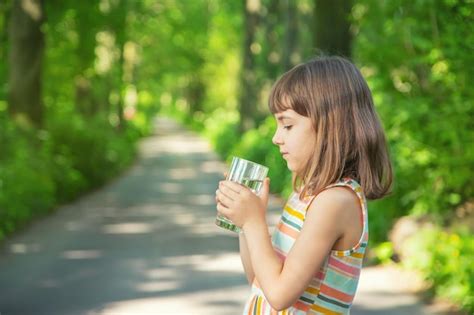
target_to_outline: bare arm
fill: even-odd
[[[239,237],[239,241],[240,255],[243,267],[249,284],[252,284],[255,276],[249,255],[247,241],[244,234],[240,232]]]
[[[264,220],[256,221],[248,221],[243,227],[246,238],[253,241],[247,243],[254,273],[268,301],[274,309],[281,310],[291,306],[303,292],[339,237],[343,234],[344,219],[344,210],[347,206],[346,201],[338,201],[337,194],[330,189],[320,193],[309,208],[304,225],[294,245],[288,254],[284,264],[275,254],[268,236],[267,226]]]
[[[241,247],[246,250],[244,263],[245,267],[249,266],[248,257],[253,271],[247,275],[253,275],[260,285],[267,300],[274,309],[281,310],[291,306],[303,292],[331,250],[338,239],[344,235],[345,227],[352,223],[345,214],[348,207],[353,205],[353,199],[342,198],[336,187],[319,193],[307,211],[305,222],[285,260],[281,261],[275,252],[268,236],[268,229],[265,216],[265,210],[268,202],[269,182],[266,178],[262,192],[262,196],[257,196],[246,187],[231,181],[221,181],[216,195],[218,200],[217,207],[218,212],[226,216],[244,231],[247,248]],[[346,193],[346,189],[341,190]]]

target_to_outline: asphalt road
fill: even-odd
[[[0,315],[24,315],[85,314],[89,315],[190,314],[239,314],[249,292],[239,259],[237,238],[233,233],[222,230],[214,225],[215,212],[214,195],[217,183],[226,167],[204,139],[167,119],[157,118],[156,133],[140,142],[140,156],[134,165],[121,176],[100,189],[68,205],[60,207],[54,214],[35,222],[3,243],[0,249]],[[382,268],[368,268],[363,271],[359,290],[351,315],[376,315],[429,314],[413,294],[391,284],[398,279]],[[270,203],[269,220],[275,222],[284,200],[272,198]]]

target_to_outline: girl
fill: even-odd
[[[273,86],[269,99],[269,107],[277,122],[277,128],[272,141],[279,149],[293,175],[293,192],[286,203],[279,224],[270,240],[265,215],[268,199],[270,180],[266,178],[260,196],[255,195],[245,186],[229,181],[221,181],[216,192],[217,210],[241,228],[243,232],[239,235],[240,253],[245,272],[252,287],[252,293],[245,306],[244,314],[349,314],[356,290],[368,239],[367,199],[378,199],[388,194],[392,181],[392,171],[383,130],[374,108],[371,92],[358,69],[351,62],[339,57],[323,57],[298,65],[283,75]]]

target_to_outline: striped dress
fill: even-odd
[[[359,241],[352,249],[343,251],[332,250],[303,293],[293,305],[287,309],[277,312],[270,307],[256,279],[252,285],[252,293],[245,306],[243,314],[349,314],[356,291],[364,255],[368,240],[368,219],[366,199],[359,184],[351,178],[344,178],[336,183],[325,187],[344,186],[350,187],[359,197],[361,208],[360,219],[363,224],[363,232]],[[272,237],[272,243],[276,253],[284,261],[295,241],[304,223],[306,212],[315,196],[308,196],[303,201],[299,200],[297,193],[293,192],[290,196],[285,206],[280,220]]]

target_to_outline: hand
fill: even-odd
[[[216,192],[217,209],[220,214],[223,215],[229,219],[237,226],[242,227],[249,222],[256,222],[262,219],[265,223],[265,214],[268,203],[270,179],[267,177],[264,181],[262,189],[259,196],[254,193],[246,186],[227,180],[219,182],[219,188]]]
[[[218,200],[217,194],[218,190],[216,190],[216,194],[215,199],[217,205],[219,202],[219,198]],[[222,174],[224,175],[224,179],[226,179],[228,174],[229,173],[225,172]]]

